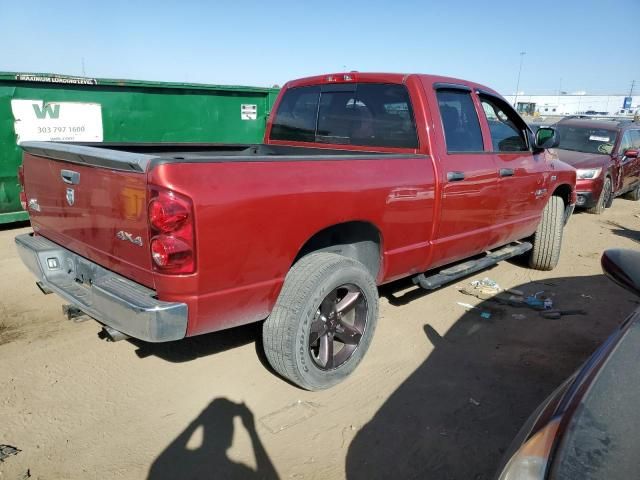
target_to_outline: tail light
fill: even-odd
[[[27,201],[26,194],[24,190],[25,181],[24,180],[24,169],[22,164],[18,168],[18,181],[20,186],[20,190],[19,195],[21,205],[23,210],[27,210]]]
[[[151,232],[151,238],[150,245],[153,265],[155,270],[165,273],[178,274],[186,274],[195,272],[195,241],[193,209],[192,201],[187,197],[171,191],[154,187],[151,191],[151,197],[148,208],[148,215]]]

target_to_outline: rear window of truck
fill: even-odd
[[[292,88],[286,91],[276,113],[271,130],[270,139],[275,140],[404,148],[418,148],[418,143],[414,118],[407,90],[403,85],[363,83],[359,84],[337,84]]]

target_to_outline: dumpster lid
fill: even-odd
[[[174,82],[122,79],[96,78],[77,76],[72,76],[60,74],[20,72],[0,72],[0,82],[5,81],[33,83],[56,84],[91,86],[110,86],[169,89],[185,89],[206,90],[229,91],[256,93],[265,93],[276,92],[280,89],[275,88],[229,85],[221,85],[194,83]]]

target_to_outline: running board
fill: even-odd
[[[463,277],[484,269],[496,264],[501,261],[523,254],[532,249],[532,244],[528,242],[521,242],[523,243],[512,244],[491,252],[479,259],[475,260],[470,260],[442,270],[438,273],[429,276],[422,274],[413,277],[413,283],[427,290],[432,290]]]

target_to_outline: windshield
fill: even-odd
[[[562,149],[595,154],[611,154],[617,137],[617,132],[614,130],[584,126],[573,126],[557,124],[555,127],[560,141],[558,148]]]

